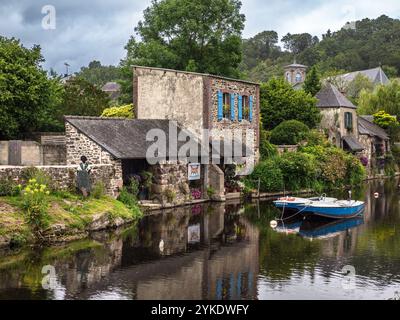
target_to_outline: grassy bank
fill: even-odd
[[[79,196],[67,193],[55,193],[47,196],[47,207],[46,214],[41,222],[45,226],[41,233],[41,242],[52,243],[69,241],[87,237],[90,232],[118,227],[124,224],[133,222],[139,219],[142,215],[139,207],[128,208],[124,203],[107,196],[101,196],[97,198],[92,197],[85,199]],[[25,244],[37,242],[37,236],[32,228],[32,226],[27,219],[27,215],[24,209],[24,197],[21,195],[0,197],[0,246],[17,246]]]

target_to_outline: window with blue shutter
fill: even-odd
[[[231,104],[230,102],[231,108],[231,120],[234,121],[235,119],[235,94],[232,93],[231,96]]]
[[[223,94],[220,90],[218,93],[218,113],[217,111],[218,117],[218,121],[221,121],[223,118]]]
[[[238,117],[239,121],[242,121],[243,117],[243,105],[242,100],[243,102],[243,98],[240,94],[238,97]]]
[[[249,121],[252,122],[253,118],[253,96],[250,96],[249,99]]]

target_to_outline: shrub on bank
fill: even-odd
[[[304,147],[297,152],[288,152],[278,156],[260,162],[255,168],[253,172],[245,181],[246,186],[253,189],[257,189],[258,185],[258,181],[260,178],[260,191],[265,192],[283,191],[284,190],[293,191],[312,188],[317,191],[327,190],[348,185],[355,185],[360,183],[365,177],[365,169],[359,159],[353,155],[349,154],[342,150],[333,146],[325,147],[317,145]]]
[[[310,130],[307,125],[299,121],[295,120],[290,120],[288,121],[284,121],[271,131],[270,142],[276,145],[295,145],[304,140],[307,136]]]
[[[245,179],[245,185],[253,189],[258,189],[258,181],[260,181],[260,191],[264,192],[275,191],[283,190],[284,185],[283,180],[283,175],[281,170],[277,164],[276,158],[272,158],[261,162],[256,166],[252,174]]]

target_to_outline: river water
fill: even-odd
[[[207,204],[172,210],[163,214],[146,217],[136,226],[110,233],[95,234],[89,239],[51,248],[24,249],[0,253],[0,299],[260,299],[400,299],[400,197],[399,180],[371,182],[359,190],[353,190],[353,197],[367,202],[364,218],[341,221],[312,221],[298,217],[287,220],[274,230],[270,226],[270,221],[282,214],[267,200],[248,203]],[[333,195],[347,199],[347,191]],[[379,192],[379,198],[375,199],[374,192]]]

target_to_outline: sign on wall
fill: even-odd
[[[188,165],[188,179],[189,181],[200,180],[201,178],[201,164],[199,163],[192,163]]]

